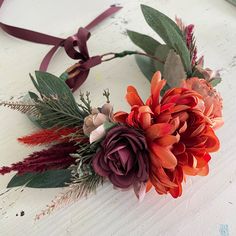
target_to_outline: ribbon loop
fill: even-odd
[[[111,15],[120,10],[123,7],[111,6],[102,13],[91,22],[84,28],[81,27],[76,34],[64,39],[41,33],[34,31],[21,28],[5,24],[0,21],[0,28],[8,34],[18,38],[32,42],[44,44],[53,45],[50,51],[46,54],[41,63],[39,71],[46,71],[51,60],[53,56],[59,47],[64,47],[66,52],[69,57],[76,60],[81,60],[76,65],[77,72],[70,78],[66,82],[70,88],[74,91],[85,81],[89,73],[90,68],[94,67],[102,62],[101,56],[90,57],[87,46],[87,42],[90,37],[90,33],[89,30]],[[5,0],[0,0],[0,9],[4,1]],[[75,48],[78,47],[78,50]]]
[[[93,56],[92,58],[91,56],[88,60],[81,64],[79,68],[81,69],[79,70],[87,70],[91,69],[91,68],[96,66],[102,63],[102,59],[101,56]]]
[[[77,59],[78,61],[78,59],[85,60],[84,56],[74,48],[77,46],[78,46],[78,38],[77,40],[76,36],[72,36],[68,37],[64,42],[64,46],[63,44],[65,51],[69,57],[73,59]]]
[[[85,28],[83,28],[81,27],[78,32],[77,34],[78,36],[78,46],[80,51],[86,58],[87,59],[89,58],[89,54],[87,46],[87,42],[89,39],[91,35],[91,33]]]
[[[76,34],[67,38],[64,43],[64,45],[63,45],[68,56],[72,58],[73,59],[80,59],[84,61],[89,59],[89,55],[87,47],[87,40],[88,40],[90,36],[90,32],[84,28],[80,28]],[[75,47],[78,47],[79,51],[76,50]]]

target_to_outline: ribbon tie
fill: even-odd
[[[80,61],[66,71],[66,82],[69,87],[74,91],[80,87],[87,78],[91,68],[103,62],[101,56],[96,56],[90,57],[87,46],[87,42],[91,35],[87,28],[83,28],[81,27],[76,34],[65,39],[60,40],[45,56],[42,61],[40,67],[40,71],[46,71],[50,61],[55,53],[59,47],[64,47],[66,52],[69,57],[75,60],[79,60]],[[78,50],[75,49],[78,48]]]
[[[121,9],[122,7],[115,6],[113,5],[103,12],[84,28],[80,27],[77,33],[65,39],[41,33],[34,31],[13,26],[0,22],[0,28],[11,36],[32,42],[38,43],[42,44],[53,45],[50,51],[46,54],[41,63],[39,70],[46,71],[51,60],[53,56],[59,47],[64,47],[66,52],[69,57],[75,60],[80,60],[75,65],[69,68],[66,72],[68,76],[66,82],[69,87],[74,91],[81,86],[88,76],[90,69],[95,66],[102,62],[101,56],[96,56],[90,57],[87,46],[87,42],[91,35],[89,31],[91,29],[105,19]],[[0,0],[0,9],[4,1],[5,0]]]

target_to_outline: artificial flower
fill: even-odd
[[[92,165],[96,173],[101,176],[108,177],[115,187],[126,189],[132,186],[134,187],[134,190],[138,198],[142,198],[145,193],[145,186],[148,179],[148,173],[149,163],[147,153],[147,146],[145,138],[141,133],[132,128],[128,127],[124,125],[118,125],[108,131],[104,139],[101,144],[101,149],[97,151],[93,159]]]
[[[209,118],[213,125],[214,129],[216,129],[220,127],[224,124],[222,116],[222,99],[219,93],[204,79],[200,79],[196,77],[193,77],[183,82],[183,87],[190,89],[195,91],[201,95],[205,105],[204,114]]]
[[[195,91],[185,88],[175,88],[168,90],[160,101],[160,92],[167,81],[161,79],[161,72],[156,72],[153,77],[151,83],[151,96],[147,99],[146,103],[144,103],[133,86],[128,86],[126,98],[131,107],[131,113],[119,112],[114,115],[116,121],[141,129],[146,138],[149,150],[150,169],[149,180],[159,194],[165,194],[169,192],[173,197],[179,197],[182,193],[182,183],[185,174],[190,175],[208,175],[208,161],[211,159],[209,153],[219,150],[219,142],[212,128],[211,123],[204,113],[205,107],[201,95]]]
[[[86,117],[85,116],[83,127],[84,134],[88,136],[90,135],[92,131],[93,131],[106,122],[112,120],[113,114],[113,108],[111,104],[110,103],[106,103],[100,108],[96,108],[92,109],[91,114]]]
[[[197,58],[197,48],[195,44],[195,39],[193,29],[194,31],[194,26],[193,24],[187,25],[185,25],[181,19],[177,17],[175,19],[177,25],[182,32],[186,42],[186,45],[189,50],[191,58],[191,64],[194,66],[196,62]]]

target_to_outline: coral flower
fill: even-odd
[[[208,164],[210,157],[209,153],[219,150],[219,142],[213,130],[211,123],[204,113],[204,102],[201,95],[195,91],[185,88],[175,88],[168,90],[160,101],[160,92],[167,81],[161,79],[161,72],[156,72],[153,77],[151,83],[151,94],[145,104],[142,100],[133,86],[128,86],[126,98],[131,107],[131,113],[121,112],[117,112],[114,117],[117,122],[125,123],[136,128],[141,130],[144,134],[146,138],[149,150],[149,159],[150,163],[149,178],[149,183],[151,183],[159,194],[164,194],[169,193],[174,197],[179,197],[182,193],[182,183],[185,175],[208,175]]]
[[[195,91],[202,95],[205,107],[204,113],[211,121],[214,128],[215,129],[219,128],[220,127],[224,124],[222,116],[222,99],[219,93],[204,79],[200,79],[196,77],[193,77],[183,82],[183,87],[194,90]]]

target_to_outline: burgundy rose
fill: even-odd
[[[123,125],[120,125],[115,127],[108,131],[105,138],[101,144],[101,148],[95,155],[93,159],[93,167],[96,173],[101,176],[108,177],[113,184],[115,186],[123,189],[128,187],[133,186],[136,194],[140,199],[145,193],[145,189],[146,183],[148,179],[149,174],[148,169],[148,161],[147,146],[145,138],[143,135],[134,129]]]

